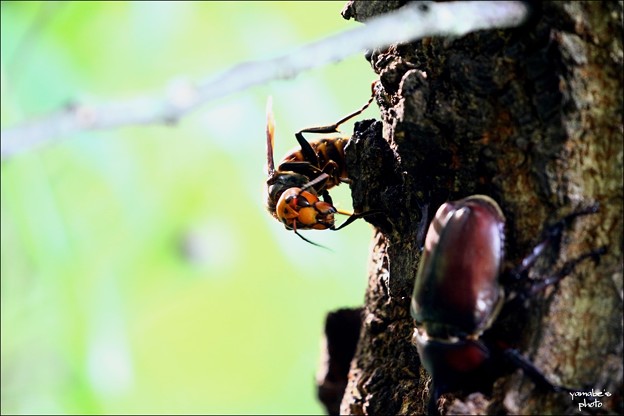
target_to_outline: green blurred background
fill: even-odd
[[[296,145],[293,133],[303,127],[333,122],[366,102],[374,74],[361,54],[335,65],[307,72],[287,81],[277,81],[206,104],[174,126],[140,126],[78,134],[46,147],[1,162],[1,304],[2,414],[227,413],[322,413],[313,385],[324,318],[329,310],[363,304],[371,227],[361,220],[340,232],[307,231],[306,236],[332,249],[328,251],[304,243],[266,213],[263,200],[265,153],[265,102],[272,94],[276,123],[276,159]],[[177,79],[197,80],[243,61],[271,57],[299,45],[360,24],[340,18],[344,1],[332,2],[175,2],[1,2],[2,129],[77,102],[102,103],[162,92]],[[350,209],[349,189],[345,185],[331,193],[338,208]],[[377,108],[367,110],[359,119],[378,117]],[[352,122],[341,129],[350,134]]]

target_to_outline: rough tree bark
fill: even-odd
[[[382,83],[375,96],[384,122],[364,121],[356,125],[354,137],[346,151],[355,210],[383,209],[385,218],[370,218],[377,231],[371,247],[369,279],[361,331],[340,413],[361,414],[424,414],[430,381],[411,342],[413,322],[408,311],[424,233],[433,214],[443,202],[482,192],[497,200],[506,215],[506,261],[515,266],[538,240],[543,226],[576,209],[598,201],[600,213],[578,219],[565,234],[561,246],[535,268],[535,278],[584,252],[605,245],[609,248],[598,265],[586,260],[556,287],[533,299],[527,313],[514,317],[520,351],[557,384],[611,392],[611,397],[599,397],[599,413],[624,413],[622,402],[622,315],[623,103],[622,2],[586,2],[546,3],[534,6],[531,20],[522,27],[511,30],[483,31],[459,38],[427,38],[417,42],[371,51],[367,57]],[[442,400],[445,413],[578,414],[578,403],[567,394],[540,392],[520,370],[496,380],[491,394],[445,394]],[[356,1],[348,3],[342,15],[365,22],[368,17],[400,6],[402,2]]]

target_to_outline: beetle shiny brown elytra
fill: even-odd
[[[416,345],[422,364],[433,378],[428,408],[429,414],[438,414],[437,401],[441,394],[458,390],[480,391],[500,375],[503,368],[521,368],[539,387],[554,391],[575,391],[570,388],[552,384],[539,369],[504,340],[500,340],[492,325],[510,308],[521,307],[525,300],[570,274],[578,263],[590,257],[596,260],[606,251],[604,247],[584,254],[564,264],[562,268],[545,279],[529,279],[528,273],[547,247],[557,243],[563,232],[575,218],[597,212],[597,205],[573,212],[545,230],[544,237],[518,267],[511,270],[503,270],[505,236],[504,231],[505,218],[499,205],[492,198],[482,195],[474,195],[461,200],[445,203],[438,210],[426,234],[424,251],[416,276],[411,306],[411,314],[415,321],[413,341]]]

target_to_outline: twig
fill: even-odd
[[[367,21],[365,25],[324,38],[272,59],[245,62],[214,76],[209,77],[195,84],[178,82],[170,85],[166,94],[154,97],[143,97],[132,100],[93,105],[81,104],[51,114],[39,120],[2,130],[0,153],[3,159],[50,141],[55,138],[65,137],[79,131],[109,129],[127,125],[171,123],[207,102],[272,80],[290,78],[305,70],[342,60],[353,54],[367,50],[410,41],[426,36],[447,35],[459,36],[476,30],[511,27],[521,24],[528,16],[528,8],[523,2],[517,1],[460,1],[439,3],[411,3],[396,11]]]

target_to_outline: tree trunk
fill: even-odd
[[[524,26],[512,30],[482,31],[459,38],[436,37],[374,51],[367,56],[381,82],[375,95],[384,120],[359,122],[346,152],[355,210],[382,209],[385,215],[368,219],[377,228],[370,254],[369,285],[366,295],[362,327],[340,412],[356,414],[424,414],[431,382],[411,341],[414,324],[409,312],[410,299],[426,227],[441,203],[479,193],[489,195],[499,203],[506,216],[506,267],[518,264],[538,240],[544,226],[577,209],[595,202],[601,204],[598,214],[578,218],[565,233],[561,245],[535,267],[532,276],[539,279],[567,260],[606,244],[608,252],[598,262],[584,261],[556,287],[532,298],[528,312],[518,312],[516,332],[519,349],[555,384],[610,393],[609,397],[586,398],[587,405],[597,399],[593,411],[624,413],[622,402],[622,315],[623,103],[622,2],[586,2],[545,3],[534,7],[532,17]],[[578,413],[580,400],[565,393],[541,392],[522,371],[515,371],[495,381],[491,394],[448,393],[442,396],[443,412],[487,414],[494,413],[545,414]],[[360,21],[398,6],[401,2],[356,2],[349,2],[343,15]]]

